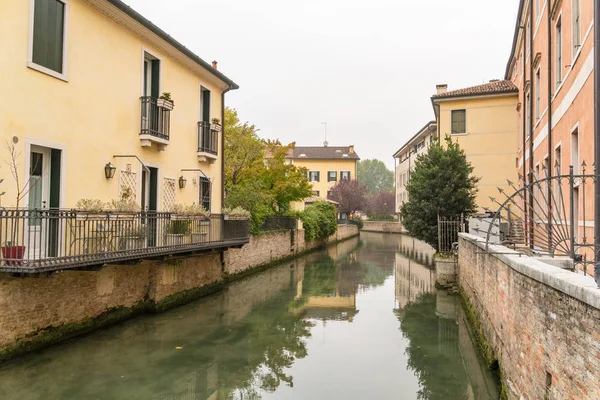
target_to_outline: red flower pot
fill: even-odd
[[[3,257],[6,261],[6,265],[13,266],[21,266],[22,262],[25,252],[26,246],[4,246],[1,248]]]

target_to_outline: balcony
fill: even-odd
[[[242,246],[249,241],[249,220],[230,220],[219,214],[207,216],[152,212],[123,213],[113,212],[90,212],[75,210],[46,209],[42,210],[18,209],[0,209],[0,241],[1,245],[0,272],[25,273],[39,273],[139,260]]]
[[[213,164],[218,159],[218,148],[219,132],[216,126],[212,125],[208,122],[198,122],[198,159],[200,162],[207,161]]]
[[[141,97],[141,125],[140,138],[142,147],[151,147],[154,142],[158,146],[158,151],[163,151],[169,143],[170,135],[170,116],[171,108],[164,105],[164,101],[149,96]]]

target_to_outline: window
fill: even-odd
[[[581,25],[580,4],[580,0],[572,0],[572,20],[573,31],[572,35],[573,49],[573,59],[576,56],[581,46]]]
[[[318,197],[320,194],[320,192],[315,190],[313,190],[312,193],[313,195]]]
[[[579,174],[580,161],[579,156],[579,143],[578,126],[572,131],[571,138],[571,165],[573,166],[574,174]]]
[[[562,22],[560,17],[556,25],[555,40],[556,49],[555,50],[555,70],[556,88],[558,88],[562,82]]]
[[[451,134],[461,134],[466,133],[466,110],[453,110],[451,113]]]
[[[528,92],[526,95],[526,107],[525,105],[526,123],[525,129],[526,135],[526,139],[530,137],[531,120],[530,109],[531,100],[530,95]]]
[[[560,221],[562,212],[562,206],[564,199],[562,196],[561,185],[560,179],[556,179],[554,182],[553,195],[553,202],[555,205],[554,209],[555,213],[555,220]],[[559,145],[555,150],[555,158],[554,175],[560,175],[561,173],[562,160],[561,159],[561,148]]]
[[[531,28],[529,18],[528,20],[525,31],[526,39],[526,52],[527,56],[525,57],[528,57],[531,51],[531,40],[530,34]]]
[[[309,182],[320,182],[320,172],[318,171],[309,171]]]
[[[536,15],[539,20],[540,14],[541,16],[542,6],[542,0],[537,0],[536,3]]]
[[[211,209],[211,182],[208,178],[204,177],[200,177],[199,181],[200,183],[199,199],[199,203],[202,207],[208,211],[212,210]]]
[[[350,180],[351,178],[351,176],[350,171],[341,171],[340,174],[340,180]]]
[[[333,191],[327,191],[327,198],[330,199],[333,197]]]
[[[65,65],[66,20],[68,4],[68,0],[33,0],[33,14],[31,19],[30,36],[29,66],[40,71],[62,79],[66,80]]]
[[[425,145],[424,141],[421,142],[416,145],[416,151],[419,152],[425,147]]]
[[[337,180],[337,171],[328,171],[328,182],[336,182]]]
[[[541,68],[537,70],[536,76],[535,91],[536,96],[535,113],[537,122],[540,118],[541,102]]]
[[[161,64],[159,59],[148,53],[144,51],[143,80],[143,96],[145,97],[150,96],[156,99],[160,97],[160,70]]]

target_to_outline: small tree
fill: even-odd
[[[315,202],[307,207],[300,215],[301,220],[302,220],[305,233],[305,240],[318,240],[327,238],[332,235],[337,231],[337,220],[336,209],[333,204],[326,202]]]
[[[448,218],[456,217],[461,214],[469,216],[477,211],[476,200],[478,178],[472,175],[474,167],[467,161],[464,151],[448,137],[444,147],[438,142],[433,142],[427,153],[419,155],[407,186],[409,201],[402,206],[400,212],[404,226],[411,235],[426,242],[437,249],[438,245],[438,237],[437,220],[438,216]]]
[[[366,186],[362,185],[356,180],[342,180],[330,189],[332,193],[330,199],[339,203],[339,212],[351,215],[358,211],[362,211],[365,210],[367,203],[367,198],[368,190]]]

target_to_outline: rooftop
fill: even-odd
[[[433,101],[440,99],[456,98],[463,97],[479,96],[488,95],[510,93],[518,93],[518,89],[510,80],[497,80],[484,84],[470,87],[456,90],[439,93],[435,94],[431,97]]]
[[[435,121],[430,121],[421,129],[410,139],[395,153],[394,154],[394,158],[398,158],[403,151],[408,147],[417,139],[422,135],[437,128],[437,122]]]
[[[316,146],[296,146],[287,158],[296,159],[321,159],[332,160],[336,159],[345,160],[360,160],[360,158],[354,150],[354,146],[336,146],[332,147]]]

